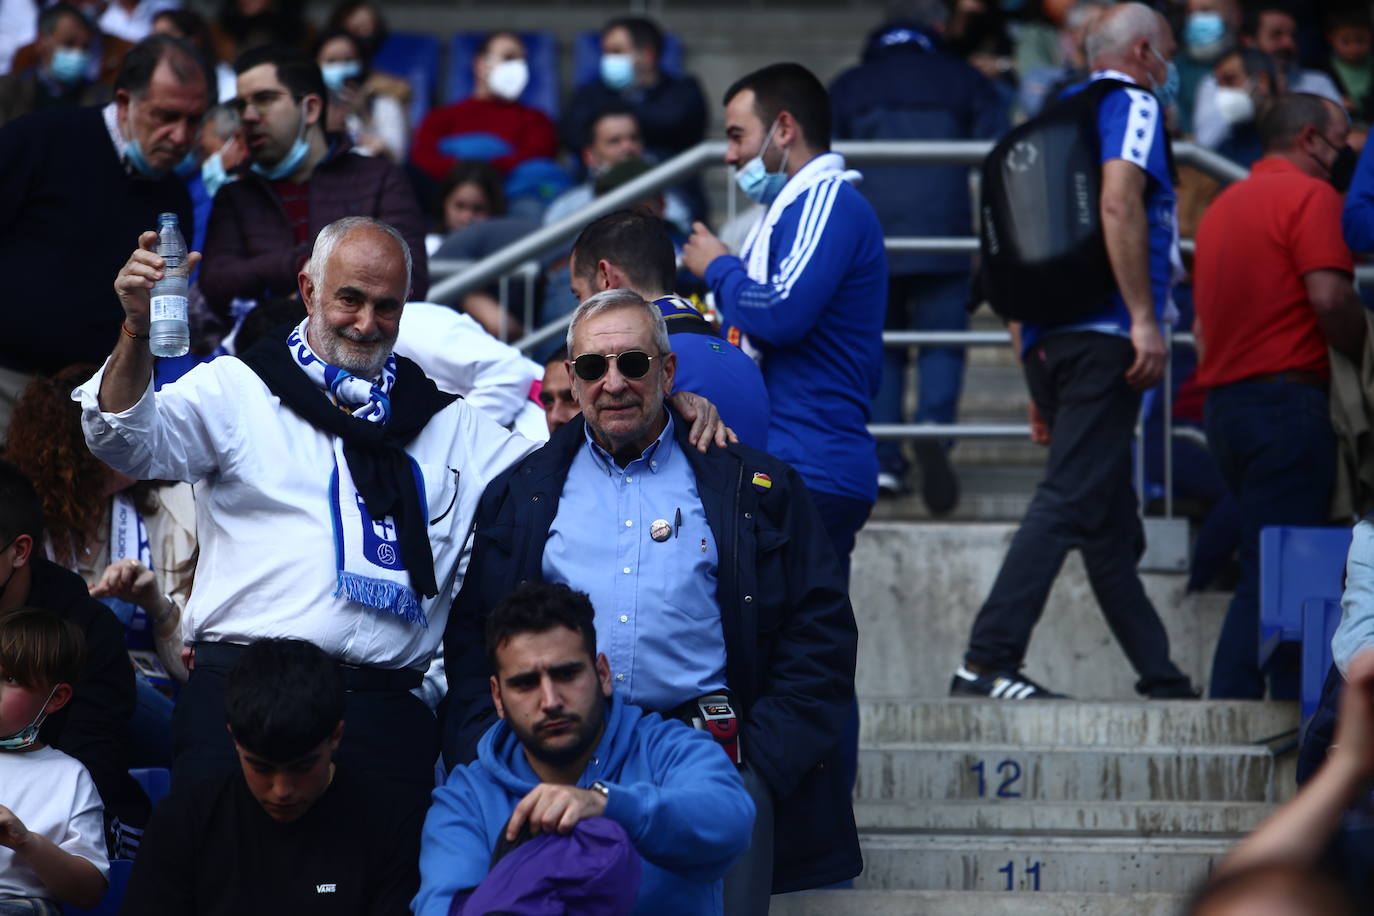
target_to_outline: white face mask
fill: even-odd
[[[1244,89],[1228,87],[1218,87],[1215,96],[1215,100],[1218,113],[1228,125],[1235,125],[1242,124],[1253,120],[1256,112],[1255,102],[1249,92]]]
[[[529,71],[527,62],[523,59],[513,59],[500,62],[490,70],[487,80],[488,88],[498,97],[508,101],[516,101],[529,82]]]

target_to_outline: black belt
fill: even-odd
[[[1286,370],[1278,372],[1251,376],[1237,381],[1231,384],[1250,384],[1283,383],[1300,385],[1317,389],[1326,392],[1329,388],[1329,382],[1327,378],[1319,373],[1301,370]]]
[[[423,681],[423,672],[413,669],[389,669],[353,665],[336,661],[336,665],[342,676],[347,690],[353,692],[405,692],[420,687]],[[193,644],[195,666],[231,669],[248,646],[223,642],[197,642]]]

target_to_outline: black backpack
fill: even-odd
[[[1098,107],[1107,93],[1119,88],[1140,88],[1120,80],[1100,79],[1073,95],[1053,103],[1040,114],[1010,131],[990,152],[982,165],[980,238],[982,291],[995,312],[1007,320],[1052,323],[1072,320],[1103,304],[1116,286],[1105,244],[1099,212],[1101,173]]]

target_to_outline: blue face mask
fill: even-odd
[[[776,120],[769,132],[759,153],[737,172],[735,179],[738,186],[745,195],[757,203],[767,206],[775,200],[788,180],[785,170],[790,150],[784,152],[783,161],[778,172],[768,173],[762,156],[769,146],[776,127]]]
[[[256,162],[252,163],[250,167],[256,173],[270,181],[277,181],[292,174],[309,153],[309,144],[305,138],[306,127],[304,110],[302,109],[300,126],[297,137],[292,147],[288,152],[276,165],[268,167]]]
[[[153,167],[146,158],[137,139],[130,139],[125,148],[125,158],[141,176],[148,178],[158,178],[165,174],[165,170],[160,170]]]
[[[221,187],[235,180],[236,176],[230,176],[224,166],[221,153],[217,151],[207,158],[201,166],[201,178],[208,195],[213,198]]]
[[[54,685],[37,716],[31,723],[11,736],[0,738],[0,750],[24,750],[32,746],[37,740],[39,731],[46,716],[45,708],[55,693],[56,685]]]
[[[89,66],[90,58],[86,51],[80,49],[64,48],[57,48],[54,52],[49,68],[52,77],[59,82],[70,85],[79,82],[85,78]]]
[[[1180,85],[1180,77],[1176,65],[1171,61],[1166,61],[1159,52],[1151,48],[1152,52],[1166,68],[1166,76],[1164,82],[1155,84],[1153,91],[1159,101],[1162,108],[1167,109],[1177,101]]]
[[[1188,17],[1183,34],[1184,40],[1190,49],[1207,49],[1222,42],[1226,35],[1226,26],[1223,17],[1217,12],[1204,11],[1192,14]]]
[[[603,82],[610,89],[618,91],[628,88],[634,81],[634,61],[632,56],[627,54],[603,54],[600,60],[600,75]]]
[[[331,92],[337,94],[341,92],[346,82],[359,77],[362,69],[360,61],[354,60],[331,62],[319,65],[324,82]]]

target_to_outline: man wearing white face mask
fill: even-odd
[[[762,369],[772,405],[766,451],[796,467],[827,524],[827,531],[846,574],[855,536],[877,499],[877,445],[866,427],[882,373],[881,335],[887,303],[888,273],[880,224],[874,210],[853,185],[861,176],[846,169],[843,157],[829,151],[831,118],[828,92],[813,74],[798,64],[782,62],[738,79],[725,93],[726,163],[740,167],[736,180],[746,195],[768,208],[737,258],[700,222],[682,253],[683,264],[710,284],[725,320],[741,329],[762,352]]]
[[[239,95],[229,103],[240,115],[249,166],[234,171],[242,179],[223,186],[215,198],[205,238],[204,257],[199,283],[209,305],[225,319],[235,298],[256,300],[294,294],[297,276],[321,228],[347,215],[369,216],[395,226],[414,251],[423,252],[423,219],[411,185],[399,167],[384,159],[353,154],[346,136],[326,134],[327,92],[319,67],[302,52],[284,47],[259,47],[246,52],[235,62]],[[421,254],[414,263],[412,298],[423,298],[428,283],[427,262]]]
[[[437,181],[443,181],[450,170],[460,161],[488,161],[505,175],[527,159],[552,158],[557,154],[556,132],[552,121],[542,111],[518,102],[530,79],[525,49],[518,36],[510,32],[497,32],[487,36],[473,60],[474,90],[468,99],[430,111],[417,130],[411,156],[413,163]]]
[[[703,140],[706,126],[706,105],[698,80],[687,74],[666,73],[661,65],[665,42],[661,29],[650,19],[630,16],[613,19],[602,30],[598,77],[576,88],[559,125],[563,145],[573,153],[579,152],[598,113],[610,107],[628,106],[638,120],[645,150],[651,160],[664,161]],[[692,180],[677,188],[695,219],[705,219],[706,210],[705,196],[699,180]]]
[[[1321,72],[1298,67],[1297,21],[1288,6],[1280,0],[1262,0],[1246,10],[1240,34],[1241,45],[1259,50],[1270,56],[1287,83],[1287,91],[1315,94],[1342,105],[1341,94],[1328,75]],[[1208,75],[1198,86],[1195,100],[1192,125],[1198,144],[1216,150],[1229,137],[1231,125],[1217,108],[1217,78]]]
[[[1180,76],[1180,82],[1177,112],[1178,127],[1185,134],[1193,133],[1193,111],[1199,84],[1208,77],[1221,56],[1235,47],[1237,33],[1241,24],[1241,10],[1236,0],[1188,0],[1186,7],[1187,14],[1181,34],[1181,51],[1175,60]]]
[[[1264,155],[1259,126],[1263,116],[1272,105],[1275,98],[1285,93],[1286,81],[1270,56],[1253,48],[1236,48],[1222,56],[1217,62],[1213,72],[1217,85],[1215,99],[1217,112],[1229,126],[1229,132],[1216,151],[1247,169]]]

